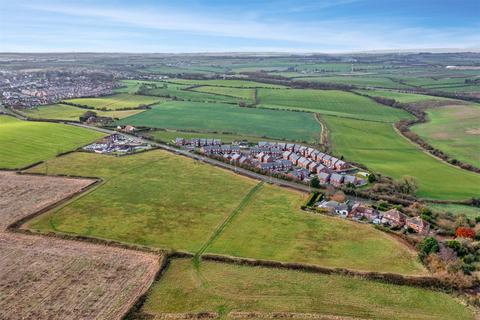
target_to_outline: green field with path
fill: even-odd
[[[192,85],[197,85],[220,86],[229,87],[246,88],[285,88],[285,86],[258,82],[246,80],[201,80],[179,79],[170,79],[165,82]]]
[[[392,124],[341,118],[328,116],[321,117],[328,126],[332,148],[336,154],[343,155],[346,159],[364,164],[371,170],[399,179],[403,176],[415,176],[419,186],[417,196],[426,198],[459,200],[478,196],[480,192],[480,175],[475,173],[463,170],[444,163],[423,151],[416,145],[412,143],[395,131]]]
[[[24,121],[8,116],[0,116],[0,168],[5,169],[11,169],[24,167],[39,161],[48,159],[54,157],[58,154],[72,150],[101,138],[104,134],[94,131],[62,124],[28,121]]]
[[[422,274],[426,272],[418,260],[415,252],[407,248],[397,240],[371,226],[317,214],[305,212],[299,209],[305,203],[305,195],[274,186],[265,185],[253,197],[250,202],[235,218],[220,236],[205,252],[219,253],[242,257],[292,262],[307,263],[331,267],[341,267],[353,269],[408,274]]]
[[[343,117],[371,120],[391,122],[397,121],[402,118],[412,118],[412,116],[403,110],[387,107],[377,103],[369,98],[360,96],[352,93],[335,90],[290,89],[284,90],[258,89],[258,97],[261,107],[299,110]]]
[[[427,109],[428,121],[414,126],[410,129],[434,147],[443,151],[451,157],[480,168],[480,104],[470,104],[468,105],[453,105]]]
[[[118,125],[129,125],[157,128],[181,130],[191,130],[207,132],[230,133],[241,135],[245,134],[253,136],[295,141],[316,142],[319,138],[321,129],[313,114],[308,113],[252,108],[242,108],[235,105],[230,105],[214,103],[204,103],[171,101],[152,106],[151,110],[117,121]]]
[[[49,174],[63,174],[101,177],[104,181],[102,185],[75,201],[41,216],[29,223],[30,228],[47,232],[54,231],[109,239],[160,248],[194,251],[198,250],[218,224],[236,207],[241,200],[257,182],[218,168],[163,151],[157,150],[130,156],[118,157],[88,153],[75,153],[48,161]],[[43,165],[29,171],[43,173],[47,168]]]
[[[71,99],[65,100],[65,102],[89,107],[96,109],[115,110],[137,108],[143,105],[150,105],[157,102],[165,100],[158,97],[145,96],[132,94],[123,93],[120,93],[109,96],[93,98],[83,98]]]
[[[318,274],[271,268],[236,265],[207,261],[202,261],[199,268],[195,268],[191,260],[180,259],[172,261],[162,278],[153,285],[141,310],[147,318],[156,316],[161,317],[163,313],[204,312],[219,312],[224,318],[228,318],[228,312],[285,312],[310,313],[301,318],[315,319],[312,314],[328,316],[328,319],[345,319],[342,317],[369,319],[466,319],[474,319],[473,312],[447,294],[424,289],[383,283],[343,276]]]
[[[254,98],[255,89],[249,88],[241,88],[225,87],[205,86],[201,86],[192,89],[193,91],[206,93],[210,93],[234,97],[252,103]]]

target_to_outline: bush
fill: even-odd
[[[455,233],[456,237],[468,238],[475,239],[476,234],[474,230],[468,227],[458,227]]]
[[[369,183],[373,183],[377,181],[377,177],[372,173],[370,173],[368,177],[368,181]]]
[[[431,237],[427,237],[419,244],[420,256],[425,257],[432,253],[435,253],[439,251],[439,246],[438,242],[435,238]]]

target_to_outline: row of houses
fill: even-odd
[[[221,156],[234,164],[245,165],[265,171],[282,173],[292,178],[302,181],[309,182],[313,177],[317,176],[321,184],[331,184],[337,187],[351,184],[357,186],[366,184],[365,180],[355,176],[341,173],[345,169],[349,167],[347,163],[313,148],[291,143],[271,142],[260,142],[255,145],[248,145],[244,147],[238,144],[221,144],[221,140],[211,139],[203,139],[195,138],[187,140],[183,138],[177,138],[174,143],[185,148],[190,148],[193,146],[202,153],[208,156]]]
[[[209,138],[197,138],[187,139],[179,137],[178,136],[175,140],[175,145],[180,146],[192,146],[196,147],[211,146],[218,146],[222,144],[221,139]]]
[[[322,165],[329,168],[333,170],[344,170],[349,168],[350,166],[347,162],[330,155],[322,152],[314,148],[292,143],[270,142],[259,142],[258,145],[261,148],[267,148],[277,150],[281,150],[283,153],[283,157],[293,157],[297,161],[301,161],[306,167],[310,162],[314,162],[317,165]]]
[[[356,203],[350,208],[347,203],[341,203],[334,201],[323,201],[318,204],[318,207],[323,209],[332,214],[336,214],[342,217],[358,221],[363,220],[375,224],[383,224],[395,228],[410,228],[420,234],[428,234],[430,227],[429,223],[417,216],[415,217],[409,217],[397,209],[395,208],[389,210],[385,212],[381,212],[373,208],[360,203]]]

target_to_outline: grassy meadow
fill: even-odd
[[[249,88],[241,88],[225,87],[205,86],[202,86],[191,89],[194,91],[199,92],[216,94],[221,95],[234,97],[247,102],[253,102],[255,91],[255,89]]]
[[[174,99],[182,100],[199,102],[216,103],[229,103],[234,104],[241,100],[232,96],[222,95],[206,92],[199,92],[191,90],[186,90],[190,85],[175,84],[171,83],[162,83],[156,88],[149,89],[145,93],[149,95],[163,97],[168,97]],[[165,87],[161,86],[165,84]],[[231,88],[234,90],[237,88]]]
[[[426,95],[409,93],[398,92],[394,91],[376,90],[355,90],[357,92],[371,96],[392,99],[402,103],[415,103],[427,101],[439,101],[450,100],[445,98]]]
[[[62,104],[53,104],[51,105],[44,105],[40,106],[30,109],[22,110],[20,113],[30,118],[37,119],[68,120],[66,121],[79,121],[79,117],[89,110],[68,105]],[[143,110],[127,110],[105,111],[95,110],[98,116],[114,118],[115,119],[119,119],[127,117],[145,111]]]
[[[342,91],[332,90],[291,89],[287,90],[280,90],[258,89],[258,98],[262,107],[271,108],[290,109],[313,112],[329,115],[333,115],[341,117],[354,118],[370,120],[392,122],[397,121],[401,118],[411,118],[412,116],[403,110],[391,108],[381,105],[368,98],[351,93]]]
[[[480,167],[480,104],[470,104],[468,105],[456,105],[433,108],[426,110],[428,117],[428,122],[413,126],[411,130],[416,133],[431,145],[450,155],[451,157],[476,166]]]
[[[478,207],[464,205],[456,204],[445,204],[429,203],[427,206],[436,211],[439,211],[451,213],[455,215],[465,214],[468,217],[474,219],[480,216],[480,208]]]
[[[123,125],[129,124],[136,126],[180,130],[191,130],[207,132],[232,133],[239,135],[246,135],[276,139],[312,142],[318,141],[321,129],[313,114],[307,113],[251,108],[242,108],[232,105],[213,103],[203,103],[172,101],[153,106],[151,110],[117,121],[116,124]]]
[[[473,312],[445,293],[418,288],[388,284],[337,275],[328,275],[308,273],[298,271],[259,267],[225,264],[207,261],[201,263],[199,269],[195,268],[191,260],[179,259],[172,261],[162,278],[153,285],[141,310],[144,315],[159,316],[163,313],[200,312],[218,312],[228,319],[228,313],[237,311],[314,313],[331,316],[376,319],[474,319]]]
[[[56,156],[57,154],[72,150],[96,140],[104,136],[102,133],[81,128],[60,124],[39,122],[23,121],[7,116],[0,116],[0,168],[7,169],[11,169],[24,167],[39,161],[48,159]]]
[[[320,76],[300,77],[296,77],[293,79],[299,81],[320,82],[329,83],[350,85],[354,85],[360,87],[368,87],[391,88],[396,89],[409,88],[409,86],[402,84],[398,82],[394,81],[388,77],[383,77],[376,75],[348,75],[342,76]]]
[[[304,194],[290,191],[276,186],[265,185],[254,195],[249,204],[241,211],[213,244],[207,248],[206,252],[253,258],[292,262],[308,263],[330,267],[343,267],[352,269],[409,274],[421,274],[426,272],[418,260],[415,253],[393,238],[369,225],[360,224],[342,219],[309,213],[299,210],[306,199]]]
[[[116,110],[127,109],[132,108],[136,108],[142,105],[150,105],[154,103],[162,101],[163,99],[156,97],[137,95],[130,94],[124,93],[120,93],[110,96],[101,97],[95,98],[83,98],[71,99],[65,100],[65,102],[90,107],[95,109]]]
[[[48,161],[48,170],[49,174],[61,174],[102,177],[104,181],[102,185],[68,205],[58,208],[31,221],[27,227],[37,230],[48,232],[52,231],[110,239],[154,247],[193,251],[197,251],[209,237],[211,233],[236,206],[257,182],[191,159],[174,155],[164,151],[156,150],[126,157],[116,157],[87,153],[75,153]],[[47,170],[44,164],[28,171],[43,173]]]
[[[240,88],[286,88],[285,86],[266,83],[257,82],[248,80],[201,80],[179,79],[171,79],[166,82],[188,85],[213,86],[233,87]]]
[[[332,147],[337,155],[342,155],[347,159],[365,164],[371,170],[382,173],[397,179],[406,175],[416,177],[419,186],[417,196],[425,198],[459,200],[478,196],[480,192],[480,175],[445,164],[422,151],[415,145],[407,140],[395,131],[392,124],[357,120],[326,116],[322,117],[328,128]]]

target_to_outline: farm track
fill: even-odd
[[[211,236],[195,255],[196,259],[197,258],[202,255],[210,245],[214,241],[220,236],[227,226],[242,210],[250,201],[255,194],[260,190],[264,182],[262,181],[253,187],[245,197],[241,201],[237,207],[232,211],[212,234]]]

